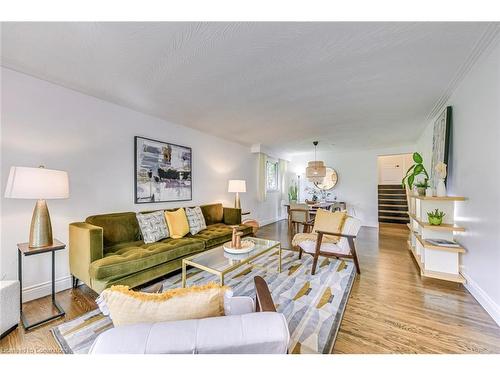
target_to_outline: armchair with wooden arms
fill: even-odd
[[[361,225],[359,220],[351,216],[347,216],[340,232],[328,230],[321,222],[324,215],[341,215],[340,211],[334,213],[320,210],[320,215],[315,220],[303,223],[304,227],[303,233],[308,233],[308,235],[293,234],[293,241],[299,252],[299,260],[304,252],[310,254],[314,257],[311,274],[315,274],[316,269],[319,256],[348,259],[352,259],[356,268],[357,273],[360,274],[360,268],[355,246],[355,241]],[[335,236],[339,239],[335,241]]]

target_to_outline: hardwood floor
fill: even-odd
[[[406,246],[408,232],[405,226],[396,224],[382,224],[380,229],[363,227],[357,241],[357,247],[361,268],[361,275],[356,278],[337,338],[333,352],[338,353],[500,353],[500,329],[484,310],[462,285],[421,277]],[[0,341],[0,353],[56,353],[60,351],[50,332],[50,328],[61,323],[62,318],[27,333],[20,327]],[[64,319],[69,320],[95,308],[95,293],[83,285],[75,290],[61,291],[56,297],[67,313]],[[286,220],[260,228],[258,236],[280,240],[284,249],[289,247],[289,243]],[[36,314],[37,318],[49,313],[50,296],[24,304],[24,309],[29,315]]]

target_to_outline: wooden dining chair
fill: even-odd
[[[340,259],[352,259],[354,263],[357,273],[360,274],[360,268],[355,245],[355,241],[361,225],[359,220],[351,216],[347,216],[340,232],[329,230],[320,222],[328,215],[342,214],[339,211],[334,213],[327,211],[319,210],[316,220],[305,223],[303,233],[310,233],[310,236],[296,237],[304,240],[297,244],[299,252],[299,260],[304,252],[310,254],[314,258],[312,266],[311,275],[315,274],[319,256]],[[339,238],[336,243],[325,240],[325,236],[335,236]],[[296,239],[295,233],[293,239]]]
[[[309,231],[310,227],[308,224],[312,223],[311,222],[311,214],[309,205],[305,204],[294,204],[290,206],[288,214],[288,227],[289,241],[291,245],[293,237],[297,233]]]

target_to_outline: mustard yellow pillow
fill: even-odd
[[[189,233],[189,225],[185,211],[182,207],[175,211],[165,211],[165,217],[171,238],[176,239],[184,237],[185,235]]]
[[[210,283],[205,285],[171,290],[161,293],[148,293],[132,291],[128,286],[117,285],[103,291],[97,300],[98,305],[104,315],[109,315],[113,322],[114,326],[119,326],[140,323],[149,323],[180,320],[197,319],[220,316],[224,315],[224,294],[227,288],[214,283]]]
[[[342,233],[343,227],[348,215],[345,211],[340,211],[332,212],[320,209],[317,209],[316,215],[314,223],[313,232],[314,233],[319,230],[324,231],[336,233]],[[327,236],[335,243],[339,241],[339,236]]]

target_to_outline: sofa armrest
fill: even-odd
[[[103,228],[83,222],[78,222],[69,224],[69,256],[70,270],[71,274],[91,287],[89,270],[91,262],[103,258]]]
[[[283,314],[274,312],[259,312],[233,316],[225,316],[195,320],[174,321],[157,323],[146,323],[121,326],[113,328],[100,334],[91,347],[90,354],[184,354],[193,353],[208,354],[212,353],[223,354],[286,354],[290,337],[286,320]]]
[[[241,213],[241,209],[239,208],[232,208],[224,207],[223,210],[223,220],[224,224],[229,225],[237,225],[241,224],[242,220]]]

